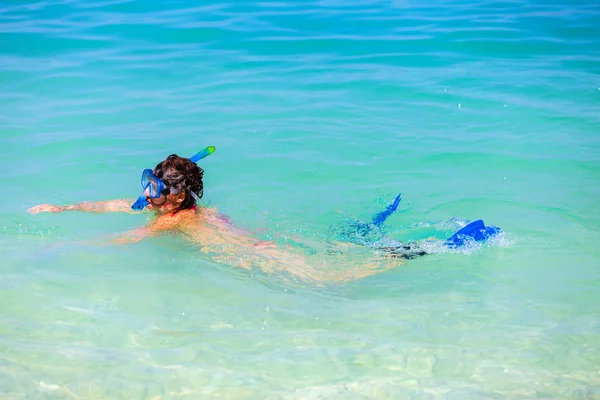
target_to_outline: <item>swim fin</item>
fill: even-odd
[[[368,245],[380,239],[382,235],[379,229],[390,215],[396,211],[401,199],[399,193],[390,205],[389,205],[382,211],[374,215],[370,223],[357,220],[353,220],[345,221],[337,227],[330,226],[330,230],[334,231],[339,240],[364,245]]]
[[[373,217],[372,222],[373,225],[380,227],[391,214],[395,212],[401,200],[401,193],[396,196],[396,197],[392,203],[384,210],[378,213]]]
[[[485,226],[483,220],[477,220],[468,224],[457,232],[445,242],[446,246],[453,248],[463,246],[468,239],[476,241],[484,241],[501,232],[500,228],[493,226]]]

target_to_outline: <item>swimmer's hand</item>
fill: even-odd
[[[131,208],[132,200],[108,200],[110,201],[92,202],[82,202],[77,204],[60,206],[56,206],[48,204],[42,204],[29,208],[28,212],[32,214],[43,212],[59,213],[65,211],[75,211],[99,213],[110,212],[121,212],[136,213]]]

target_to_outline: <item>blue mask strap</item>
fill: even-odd
[[[195,193],[192,191],[190,191],[192,197],[194,197],[194,198],[199,205],[201,201],[201,200],[199,196]]]

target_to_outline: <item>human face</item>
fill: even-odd
[[[161,194],[158,198],[149,196],[145,196],[148,202],[148,207],[149,209],[161,214],[172,212],[177,210],[181,207],[181,203],[185,200],[185,193],[180,192],[178,193]]]
[[[143,190],[142,194],[132,206],[133,210],[141,210],[147,206],[154,205],[154,209],[158,209],[164,206],[168,206],[170,201],[170,203],[177,202],[180,197],[172,197],[169,200],[168,196],[173,195],[180,194],[178,190],[169,187],[149,169],[145,169],[142,174],[141,183]]]

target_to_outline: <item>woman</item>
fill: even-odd
[[[248,232],[237,228],[223,215],[213,208],[203,207],[198,203],[203,194],[203,170],[194,162],[213,152],[213,148],[208,154],[204,149],[204,155],[184,158],[174,154],[169,156],[152,170],[145,170],[142,176],[143,193],[134,204],[129,200],[115,200],[99,202],[84,202],[72,205],[58,206],[43,204],[31,207],[29,213],[75,211],[103,213],[108,212],[133,212],[147,208],[155,213],[155,217],[147,226],[133,230],[115,241],[122,244],[136,242],[148,237],[167,232],[179,233],[200,247],[202,251],[210,255],[215,261],[248,269],[258,267],[267,272],[285,271],[298,278],[315,281],[344,281],[364,277],[378,272],[382,267],[389,268],[400,263],[385,257],[378,259],[373,258],[365,264],[337,271],[332,265],[346,264],[334,255],[328,255],[326,259],[314,257],[309,261],[306,255],[288,246],[284,249],[272,242],[266,242],[254,237]]]

